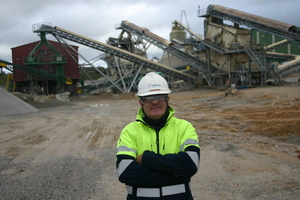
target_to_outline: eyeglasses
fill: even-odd
[[[143,104],[152,104],[154,101],[155,100],[158,102],[165,102],[167,100],[168,96],[169,95],[158,95],[156,96],[150,96],[142,97],[141,100]]]

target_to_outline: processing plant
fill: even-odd
[[[107,73],[99,72],[104,78],[96,82],[92,80],[92,84],[88,86],[81,85],[83,93],[90,93],[94,91],[128,93],[135,90],[138,77],[148,71],[161,71],[169,77],[173,90],[184,90],[201,87],[218,87],[235,85],[237,87],[264,86],[268,84],[277,85],[285,85],[284,77],[299,71],[300,67],[300,51],[299,47],[300,39],[300,29],[294,25],[281,22],[218,5],[210,5],[205,9],[198,8],[197,17],[204,19],[204,32],[203,36],[196,33],[187,25],[177,20],[173,22],[169,40],[163,38],[147,29],[128,21],[122,21],[115,29],[121,31],[118,38],[111,37],[104,43],[47,23],[35,24],[32,31],[39,34],[44,44],[46,34],[52,34],[67,52],[70,59],[77,62],[76,67],[85,70],[78,62],[78,56],[88,65],[98,70],[92,63],[96,62],[88,59],[78,53],[78,48],[69,44],[70,41],[103,52],[95,59],[101,59],[107,63]],[[49,73],[54,75],[54,81],[59,82],[60,88],[67,90],[78,86],[78,76],[73,74],[78,72],[72,69],[72,73],[68,73],[68,70],[64,70],[64,55],[54,49],[51,50],[57,55],[56,68]],[[36,62],[39,55],[34,53],[38,51],[38,46],[26,57],[31,59],[18,65],[24,65],[27,71],[22,73],[24,77],[32,77],[28,83],[45,84],[38,76],[41,63]],[[149,59],[146,52],[151,44],[163,50],[163,57]],[[14,73],[14,77],[18,76],[18,69]],[[66,83],[73,86],[63,87]],[[13,63],[6,63],[2,63],[15,65]]]

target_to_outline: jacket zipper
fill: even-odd
[[[156,135],[156,140],[157,152],[159,155],[160,150],[159,152],[159,129],[155,129]]]
[[[160,129],[155,129],[156,135],[156,139],[157,151],[158,155],[160,151],[159,148],[159,133]],[[160,194],[160,200],[162,197],[162,188],[159,188]]]

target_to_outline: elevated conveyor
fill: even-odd
[[[286,45],[291,43],[292,42],[286,39],[283,40],[275,43],[274,43],[265,47],[265,50],[270,51],[274,50],[275,49]]]
[[[204,39],[198,34],[192,30],[190,28],[179,21],[177,20],[175,20],[174,23],[178,25],[177,26],[181,27],[181,28],[186,30],[196,39],[194,40],[198,40],[200,41]]]
[[[188,63],[194,67],[198,68],[200,73],[204,76],[209,85],[212,87],[213,83],[210,77],[210,73],[208,72],[210,70],[211,73],[218,73],[219,69],[218,68],[211,65],[209,70],[208,69],[207,67],[208,65],[206,61],[203,61],[186,53],[179,49],[171,42],[153,33],[147,29],[146,28],[142,28],[130,22],[126,21],[122,21],[120,28],[128,32],[144,39],[154,45],[184,61]]]
[[[63,38],[83,45],[103,52],[112,54],[116,56],[127,60],[147,67],[157,71],[160,71],[168,75],[188,82],[193,83],[195,79],[193,76],[186,74],[174,69],[164,65],[155,62],[127,51],[95,40],[78,34],[72,32],[62,28],[49,26],[44,24],[39,24],[34,26],[33,32],[37,33],[44,32],[52,34],[54,37]],[[115,82],[108,77],[105,77],[110,80],[108,81]]]
[[[296,71],[299,71],[300,69],[300,56],[298,56],[296,57],[290,61],[282,64],[278,66],[277,67],[277,72],[280,77],[284,77]]]
[[[200,13],[200,10],[198,10],[198,16],[201,17],[213,16],[222,19],[227,20],[240,25],[244,25],[250,28],[256,29],[262,31],[281,37],[294,42],[300,43],[300,31],[293,25],[274,20],[255,15],[229,8],[218,5],[209,5],[207,9],[205,14]]]

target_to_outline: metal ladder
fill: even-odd
[[[274,80],[277,85],[283,85],[283,81],[282,83],[281,79],[270,65],[270,67],[265,66],[261,60],[260,57],[259,53],[258,53],[253,49],[250,48],[246,50],[246,52],[248,55],[253,61],[259,69],[263,71],[267,70],[271,76],[272,76]]]

